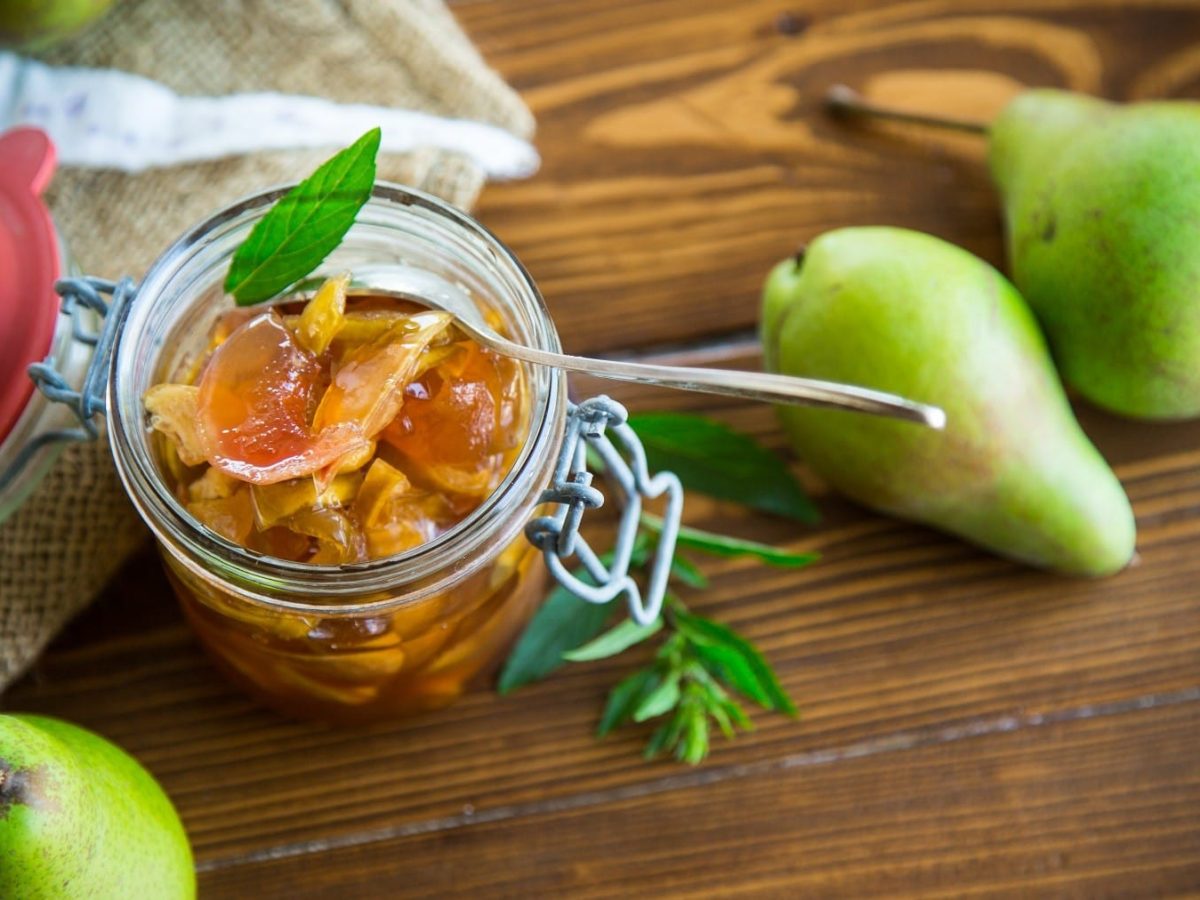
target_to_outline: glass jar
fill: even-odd
[[[225,540],[196,521],[174,496],[155,456],[141,401],[148,387],[168,379],[183,358],[200,350],[215,319],[232,306],[221,286],[233,252],[286,188],[265,191],[221,211],[176,242],[154,263],[126,312],[114,351],[108,391],[109,436],[118,472],[133,503],[155,535],[170,578],[190,624],[218,667],[265,703],[289,714],[332,721],[365,721],[432,708],[451,701],[494,664],[543,596],[545,575],[537,551],[522,535],[551,476],[563,431],[566,401],[565,377],[555,369],[526,366],[529,425],[525,445],[504,481],[469,517],[437,539],[399,555],[351,565],[319,566],[267,557]],[[537,287],[511,252],[474,220],[435,199],[397,186],[378,185],[345,239],[316,274],[394,263],[420,269],[464,289],[480,307],[496,312],[513,339],[544,350],[559,351],[559,340]]]

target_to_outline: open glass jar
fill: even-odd
[[[172,491],[153,447],[142,396],[200,348],[214,320],[233,305],[221,286],[234,251],[284,190],[261,193],[218,213],[172,245],[151,268],[120,322],[109,377],[108,407],[110,440],[117,469],[132,501],[157,538],[171,581],[197,635],[221,670],[269,705],[295,716],[360,722],[444,705],[490,668],[544,595],[544,572],[537,550],[522,534],[553,474],[563,434],[567,403],[564,375],[546,367],[526,367],[528,431],[525,443],[503,481],[464,521],[433,540],[396,556],[337,566],[312,565],[261,555],[227,540],[193,519]],[[557,352],[559,340],[535,284],[510,252],[475,221],[433,198],[393,186],[379,185],[339,248],[324,263],[318,275],[383,263],[413,267],[453,284],[498,318],[509,335],[526,345]]]

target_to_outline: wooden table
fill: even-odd
[[[815,487],[826,519],[811,530],[691,497],[688,521],[823,554],[820,564],[790,573],[742,561],[704,562],[714,585],[689,602],[759,641],[804,711],[800,722],[760,714],[755,734],[722,744],[701,769],[640,761],[641,732],[629,730],[599,744],[590,735],[605,693],[631,659],[574,667],[508,699],[480,689],[446,712],[365,731],[339,731],[288,721],[257,709],[212,672],[185,629],[150,552],[137,560],[8,698],[10,707],[59,714],[104,732],[141,757],[174,797],[193,838],[206,897],[633,896],[1166,896],[1200,888],[1200,425],[1146,426],[1082,410],[1083,422],[1128,487],[1140,524],[1138,564],[1098,583],[1050,577],[997,559],[934,532],[872,516]],[[544,167],[532,181],[488,188],[478,215],[516,249],[542,284],[570,350],[754,366],[758,287],[770,264],[825,228],[881,222],[929,230],[1001,264],[999,216],[976,139],[899,128],[847,128],[821,115],[821,91],[836,80],[923,109],[987,117],[1021,84],[1058,85],[1121,99],[1200,95],[1200,15],[1185,0],[1135,3],[1028,0],[874,4],[826,0],[486,1],[457,3],[456,11],[489,60],[522,92],[539,118]],[[654,391],[616,390],[634,409],[699,408],[785,449],[769,409]]]

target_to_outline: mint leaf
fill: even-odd
[[[698,643],[694,647],[694,652],[701,662],[714,676],[728,685],[766,708],[772,708],[771,700],[751,665],[745,660],[739,651],[726,646]]]
[[[776,567],[797,568],[805,566],[820,558],[816,553],[797,553],[757,542],[725,536],[681,525],[677,540],[677,547],[684,547],[727,558],[751,556]],[[643,524],[653,531],[662,532],[662,518],[646,513],[642,517]]]
[[[374,128],[320,166],[315,172],[280,199],[254,227],[234,255],[224,285],[225,291],[233,295],[239,306],[246,306],[268,300],[313,271],[341,242],[361,208],[369,198],[374,184],[381,130]]]
[[[632,415],[628,421],[644,445],[650,471],[670,470],[678,475],[685,488],[717,498],[736,502],[757,510],[787,517],[811,524],[819,521],[819,513],[795,477],[779,457],[748,436],[708,418],[682,413],[663,412]]]
[[[671,576],[687,586],[699,589],[708,588],[709,582],[706,576],[689,560],[677,554],[672,559],[670,568]]]
[[[673,716],[653,733],[644,751],[644,757],[649,760],[664,750],[668,750],[678,742],[681,733],[687,724],[686,712],[678,709]]]
[[[709,746],[709,731],[707,710],[700,701],[687,707],[687,727],[682,744],[677,749],[677,759],[692,765],[696,765],[703,761],[707,755]]]
[[[664,625],[660,616],[648,625],[643,626],[630,619],[626,619],[604,634],[584,645],[573,650],[563,653],[563,659],[574,662],[583,662],[606,658],[617,654],[634,645],[647,639],[660,631]]]
[[[720,707],[729,717],[735,726],[748,731],[754,730],[754,725],[740,705],[736,701],[731,698],[726,698],[720,702]]]
[[[634,710],[644,696],[658,685],[661,676],[656,668],[647,668],[636,672],[618,683],[611,691],[599,724],[597,728],[597,738],[604,737],[614,728],[631,718]]]
[[[656,756],[666,748],[672,737],[672,731],[676,718],[673,718],[656,729],[647,743],[644,749],[643,754],[646,759],[651,759]]]
[[[642,722],[670,711],[679,702],[680,694],[679,682],[681,675],[677,672],[671,672],[656,688],[644,697],[634,710],[633,715],[634,722]]]
[[[760,652],[749,642],[728,628],[713,621],[674,608],[673,619],[680,632],[695,646],[716,647],[737,653],[750,669],[767,701],[759,701],[764,707],[782,712],[790,716],[796,715],[796,708],[778,681],[772,669]],[[712,658],[728,658],[727,654],[712,654]],[[748,696],[754,697],[753,692],[745,691]]]
[[[614,608],[609,604],[593,604],[579,599],[561,586],[553,591],[526,628],[507,660],[498,682],[498,693],[506,694],[525,684],[542,678],[562,665],[564,653],[579,647],[600,633],[611,616]]]
[[[723,735],[728,739],[733,739],[735,736],[735,730],[730,716],[725,708],[726,701],[715,701],[709,698],[708,713],[718,725]]]

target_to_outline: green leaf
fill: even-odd
[[[644,757],[649,759],[654,757],[664,750],[669,750],[676,744],[685,726],[686,720],[686,714],[684,710],[677,710],[673,716],[653,733],[644,751]]]
[[[698,643],[694,646],[694,652],[716,677],[764,707],[771,708],[771,702],[764,687],[760,684],[757,674],[738,650],[723,645]]]
[[[754,730],[754,725],[739,703],[735,700],[731,698],[726,698],[721,704],[722,707],[736,726],[748,731]]]
[[[671,564],[671,576],[686,585],[698,589],[705,589],[709,584],[707,577],[688,559],[677,554],[673,558]]]
[[[733,739],[735,736],[735,731],[730,717],[724,706],[724,702],[710,702],[707,708],[708,713],[718,725],[723,735],[728,739]]]
[[[651,637],[662,629],[663,623],[661,617],[645,626],[640,625],[630,618],[624,620],[604,634],[580,647],[563,653],[563,659],[575,662],[581,662],[602,659],[615,655],[634,645]]]
[[[657,669],[647,668],[638,671],[619,682],[610,693],[597,730],[597,737],[604,737],[616,727],[631,718],[634,709],[644,695],[656,687],[661,677]]]
[[[557,587],[530,622],[508,658],[498,683],[498,691],[504,695],[523,685],[542,678],[564,664],[563,653],[581,646],[601,632],[612,614],[614,608],[609,604],[593,604],[579,599],[561,587]]]
[[[771,666],[752,644],[728,628],[710,620],[677,610],[673,613],[676,626],[696,645],[725,647],[738,653],[751,669],[768,702],[762,704],[767,708],[777,710],[791,716],[796,715],[796,708],[780,684]]]
[[[671,722],[667,722],[657,728],[652,734],[644,749],[643,754],[644,758],[651,759],[656,756],[666,748],[671,727]]]
[[[684,487],[719,499],[735,501],[754,509],[787,517],[811,524],[819,521],[819,513],[794,476],[779,457],[748,436],[708,418],[684,413],[661,412],[629,416],[629,424],[642,440],[650,470],[670,470],[678,475]]]
[[[680,699],[679,678],[679,673],[670,673],[656,688],[644,697],[633,712],[633,718],[635,722],[642,722],[663,714],[674,708]]]
[[[697,765],[707,756],[709,747],[709,732],[708,719],[704,707],[697,704],[689,708],[685,733],[676,753],[678,759],[692,765]]]
[[[252,305],[271,298],[313,271],[340,243],[371,194],[375,179],[377,155],[381,137],[380,128],[374,128],[320,166],[315,172],[280,199],[254,227],[234,255],[224,286],[240,306]]]
[[[677,546],[701,551],[713,555],[730,558],[745,556],[752,556],[767,564],[783,568],[799,568],[810,564],[820,558],[818,553],[797,553],[762,543],[725,536],[681,525],[677,540]],[[654,531],[661,532],[663,519],[644,512],[642,516],[643,525]]]

